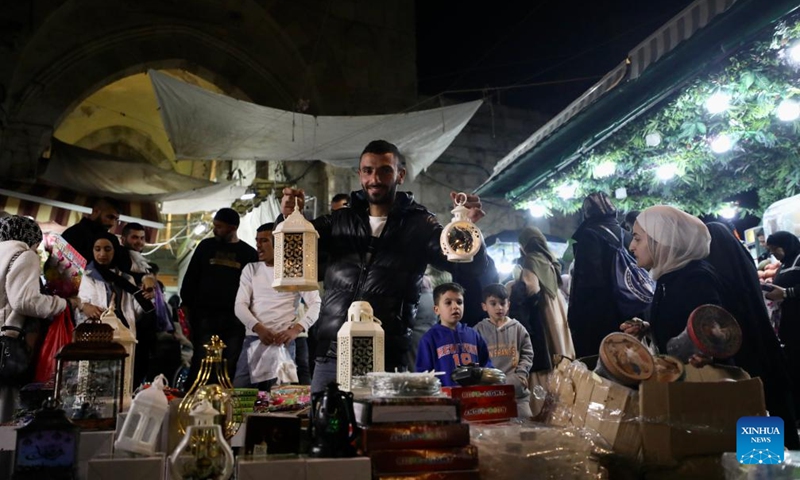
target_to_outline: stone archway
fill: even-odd
[[[215,0],[195,0],[188,10],[184,4],[151,0],[128,2],[120,0],[70,0],[50,14],[24,49],[3,106],[7,113],[0,143],[0,178],[33,180],[36,174],[37,159],[48,146],[54,129],[63,117],[94,91],[121,78],[153,68],[183,68],[217,85],[234,96],[248,98],[257,103],[292,110],[300,95],[295,79],[304,78],[307,72],[306,66],[291,40],[260,6],[251,1],[242,1],[231,7]],[[314,85],[309,91],[304,93],[316,101],[318,94]],[[116,23],[109,23],[106,15],[112,15]]]

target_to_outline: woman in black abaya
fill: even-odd
[[[800,448],[800,442],[795,429],[790,427],[795,424],[796,418],[788,366],[779,341],[772,328],[763,298],[755,265],[750,255],[724,224],[714,222],[707,225],[711,237],[710,254],[705,260],[713,266],[718,278],[723,285],[722,300],[723,305],[738,321],[742,330],[742,347],[734,358],[735,364],[745,370],[753,377],[760,377],[764,385],[766,406],[770,414],[782,418],[787,426],[785,441],[787,447],[794,449]]]

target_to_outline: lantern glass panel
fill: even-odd
[[[374,337],[355,337],[351,340],[353,341],[352,354],[352,376],[360,376],[374,371],[374,359],[373,355],[374,349]]]
[[[119,359],[113,360],[61,360],[61,380],[58,386],[58,396],[62,401],[63,408],[69,420],[97,420],[110,419],[115,421],[120,407],[118,403],[121,394],[120,390],[123,361]]]
[[[284,244],[283,265],[285,278],[302,278],[304,274],[303,255],[303,233],[287,233],[284,237]]]
[[[469,223],[463,222],[462,223],[454,225],[447,234],[447,241],[452,251],[458,254],[467,254],[472,252],[475,242],[474,243],[473,230],[476,228]]]

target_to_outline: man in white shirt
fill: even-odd
[[[246,336],[238,362],[234,379],[234,386],[238,388],[257,388],[267,391],[275,382],[275,378],[251,378],[251,371],[263,358],[252,358],[255,350],[251,345],[257,341],[266,346],[286,345],[294,358],[294,340],[300,333],[305,332],[316,322],[320,310],[321,300],[318,292],[278,292],[272,288],[274,274],[273,223],[267,223],[257,229],[256,244],[259,261],[247,264],[241,274],[239,287],[235,303],[235,313],[246,329]],[[306,305],[305,315],[295,323],[297,309],[301,298]],[[276,355],[276,348],[267,348],[263,355]]]

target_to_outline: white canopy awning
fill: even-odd
[[[183,192],[215,185],[213,182],[188,176],[147,163],[133,161],[78,147],[53,139],[50,159],[39,179],[49,184],[93,195],[105,195],[120,199],[132,201],[158,201],[177,192]]]
[[[187,84],[162,73],[150,69],[149,73],[160,108],[161,116],[177,158],[186,159],[275,160],[318,160],[341,167],[354,167],[363,148],[372,140],[383,139],[395,143],[406,158],[407,176],[410,181],[433,163],[452,142],[472,117],[482,102],[477,101],[429,110],[389,115],[355,116],[315,116],[274,109],[238,100]]]

